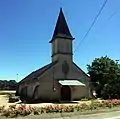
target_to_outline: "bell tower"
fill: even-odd
[[[72,44],[73,39],[74,39],[71,34],[66,21],[63,13],[63,12],[61,7],[60,11],[57,21],[56,26],[54,31],[53,36],[50,42],[52,45],[52,62],[57,61],[72,61],[73,57],[71,56],[73,55]]]

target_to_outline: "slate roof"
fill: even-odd
[[[91,78],[79,67],[73,62],[74,66],[78,68],[86,77],[88,77],[89,80]]]
[[[38,76],[40,76],[41,75],[49,69],[53,67],[57,62],[52,62],[54,63],[51,63],[47,65],[46,65],[39,69],[35,71],[34,71],[27,76],[18,83],[20,84],[26,82],[33,81],[31,80],[36,80]]]
[[[51,44],[56,37],[60,37],[61,39],[61,37],[70,39],[74,39],[71,34],[66,21],[63,13],[62,9],[61,7],[60,11],[57,21],[55,29],[53,35],[52,40],[50,42]]]

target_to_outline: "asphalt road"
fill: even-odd
[[[80,115],[76,116],[73,116],[69,117],[71,116],[65,117],[61,117],[57,118],[59,117],[55,118],[54,117],[52,118],[51,119],[120,119],[120,111],[114,111],[112,112],[101,113],[95,114],[84,115],[78,116]],[[40,118],[39,117],[39,116],[35,118],[28,118],[31,119],[49,119],[51,118],[44,118],[46,117]]]
[[[73,119],[120,119],[120,111],[108,112],[107,113],[91,114],[90,115],[77,116],[73,118]],[[72,118],[68,118],[68,119],[72,119]],[[67,119],[67,118],[66,118]]]

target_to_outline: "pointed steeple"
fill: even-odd
[[[73,40],[74,39],[71,34],[66,21],[63,13],[62,8],[60,8],[60,12],[58,17],[55,29],[53,35],[52,40],[49,42],[52,43],[55,38],[63,38],[72,39]]]

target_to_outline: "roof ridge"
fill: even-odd
[[[73,62],[74,65],[80,70],[89,78],[90,78],[81,68],[77,66],[78,65]]]
[[[50,63],[42,67],[35,71],[34,71],[20,81],[19,84],[25,82],[25,81],[29,81],[34,79],[38,76],[41,75],[51,67],[55,65],[57,62],[57,61],[53,63]],[[37,75],[37,73],[38,73],[38,74]]]

